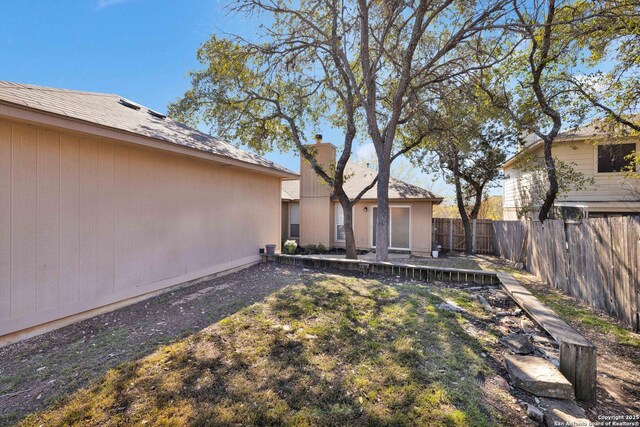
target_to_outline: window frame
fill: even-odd
[[[639,141],[630,141],[622,141],[612,142],[608,141],[604,142],[599,142],[593,145],[594,149],[594,176],[617,176],[624,175],[628,171],[606,172],[599,172],[599,147],[607,145],[635,145],[635,151],[636,153],[640,152],[639,145]],[[639,165],[636,165],[636,171],[640,170]]]
[[[300,203],[298,202],[296,203],[289,203],[288,210],[288,230],[287,235],[289,239],[300,239]],[[298,236],[292,236],[291,231],[291,225],[297,223],[292,223],[291,220],[291,209],[295,204],[298,208]]]
[[[389,242],[391,245],[392,232],[391,208],[405,208],[409,209],[409,248],[401,248],[389,246],[388,250],[389,249],[398,250],[412,250],[413,246],[413,220],[412,213],[413,209],[411,204],[389,204],[389,211],[390,215],[389,222]],[[370,213],[369,216],[370,228],[369,226],[370,247],[375,249],[377,247],[373,245],[373,209],[378,207],[377,203],[373,205],[369,206]]]
[[[334,239],[334,242],[342,243],[346,243],[346,230],[345,233],[345,239],[338,239],[338,225],[337,221],[338,215],[338,209],[342,209],[342,205],[336,201],[334,209],[334,222],[333,220],[334,227],[334,231],[333,235]],[[354,227],[354,236],[355,234],[355,217],[354,213],[355,209],[355,206],[352,206],[352,227]],[[344,225],[344,214],[343,216],[343,227]]]

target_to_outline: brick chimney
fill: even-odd
[[[301,155],[300,174],[300,245],[313,244],[322,244],[329,248],[331,240],[331,227],[330,223],[331,203],[330,199],[331,193],[331,188],[313,169],[310,164]],[[316,160],[327,173],[331,173],[331,166],[335,164],[336,148],[332,143],[323,142],[322,135],[318,134],[315,138],[315,144],[306,146],[315,153]]]

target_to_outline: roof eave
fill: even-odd
[[[200,150],[190,147],[176,144],[160,139],[103,125],[98,123],[58,114],[33,108],[28,106],[11,102],[4,100],[0,100],[0,117],[33,123],[46,126],[112,139],[186,155],[192,157],[203,158],[220,163],[252,170],[288,179],[298,179],[299,175],[291,172],[252,163]]]
[[[388,200],[391,202],[433,202],[437,204],[441,203],[443,200],[443,198],[436,198],[438,197],[430,198],[425,197],[421,198],[415,197],[417,198],[389,198]],[[358,201],[377,202],[377,198],[362,198]]]
[[[500,167],[502,169],[508,168],[517,162],[518,158],[524,154],[536,149],[543,145],[543,140],[538,140],[529,146],[525,147],[520,151],[505,161]],[[580,135],[560,136],[555,139],[554,142],[582,141],[596,139],[606,139],[609,135],[603,134],[601,135]]]

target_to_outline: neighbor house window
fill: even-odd
[[[628,143],[624,144],[605,144],[597,146],[598,154],[598,173],[615,172],[621,172],[629,170],[632,164],[632,160],[630,157],[634,152],[636,147],[636,143]]]
[[[336,241],[344,241],[345,239],[344,216],[344,212],[342,207],[340,204],[336,204],[335,217],[336,229],[336,233],[335,237]]]
[[[299,227],[300,229],[299,220],[299,203],[292,203],[289,207],[289,238],[299,238],[300,234]]]

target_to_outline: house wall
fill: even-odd
[[[597,146],[592,139],[584,141],[564,141],[555,144],[552,150],[553,155],[564,162],[570,163],[574,170],[583,173],[585,177],[594,179],[596,185],[588,185],[585,189],[570,191],[558,197],[559,201],[591,202],[628,201],[637,200],[640,196],[640,179],[624,177],[625,173],[597,173]],[[517,169],[514,164],[504,169],[505,177],[503,184],[503,196],[504,220],[510,220],[517,219],[516,209],[529,197],[532,182],[546,179],[543,174],[523,173]],[[536,156],[543,157],[542,147],[533,152]],[[636,140],[637,150],[640,150],[640,143]]]
[[[258,261],[258,247],[268,243],[280,244],[280,178],[149,148],[139,148],[113,140],[88,136],[0,118],[0,336],[172,286],[190,280]]]
[[[307,161],[301,155],[300,176],[300,243],[303,247],[307,244],[324,244],[327,248],[330,244],[331,187],[318,176]],[[318,143],[309,147],[316,152],[316,161],[328,171],[330,165],[335,163],[335,147],[329,143]]]
[[[422,201],[411,202],[399,201],[400,202],[390,201],[391,206],[411,206],[411,253],[417,255],[426,256],[430,256],[431,252],[432,230],[432,202]],[[370,201],[361,201],[354,206],[354,231],[357,249],[367,250],[371,249],[372,245],[372,208],[377,204]],[[331,247],[345,248],[345,243],[340,241],[335,241],[335,207],[339,202],[332,202],[331,215]],[[365,206],[367,209],[366,213],[364,210]]]

